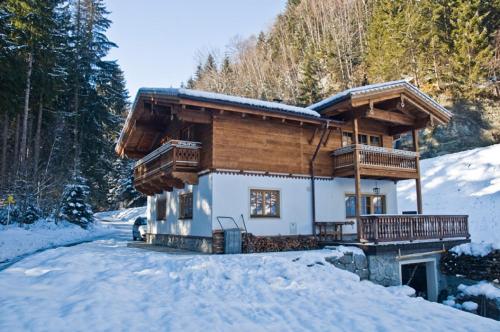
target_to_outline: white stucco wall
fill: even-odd
[[[220,228],[216,216],[232,216],[240,225],[242,213],[249,231],[255,235],[274,235],[311,234],[312,230],[311,191],[311,181],[307,178],[296,178],[234,174],[224,174],[214,173],[212,178],[213,184],[213,196],[212,221],[214,230]],[[316,217],[318,221],[341,221],[346,220],[345,211],[345,193],[354,193],[354,179],[336,178],[327,180],[319,179],[315,181],[316,193]],[[250,218],[250,189],[265,189],[280,190],[280,218]],[[396,185],[391,181],[361,180],[362,193],[372,194],[375,186],[380,187],[380,194],[386,195],[386,210],[388,214],[397,213]],[[344,228],[344,233],[356,233],[356,225]]]
[[[156,199],[159,195],[148,197],[147,213],[148,223],[148,231],[153,234],[166,234],[198,236],[212,236],[212,174],[208,174],[200,177],[198,185],[187,185],[182,189],[175,189],[171,192],[163,192],[167,197],[167,215],[165,220],[156,220]],[[184,220],[178,218],[178,197],[180,193],[193,191],[193,218]]]

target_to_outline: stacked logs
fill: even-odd
[[[500,250],[496,250],[483,257],[479,257],[468,255],[458,255],[452,252],[445,253],[442,257],[440,266],[443,273],[449,275],[461,275],[472,280],[485,280],[498,282],[500,279]]]
[[[222,230],[217,230],[213,232],[212,243],[212,252],[215,254],[223,254],[224,252],[224,231]]]
[[[245,233],[243,236],[243,246],[242,251],[245,253],[272,252],[285,251],[302,250],[319,249],[319,244],[316,238],[312,236],[303,236],[299,235],[295,236],[270,236],[266,237],[262,236],[255,236],[249,233]]]

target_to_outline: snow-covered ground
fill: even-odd
[[[472,242],[481,242],[500,243],[500,144],[490,146],[442,156],[421,161],[423,212],[427,214],[469,214],[469,223]],[[416,210],[416,203],[415,182],[411,180],[398,183],[398,207],[400,211],[411,210]]]
[[[44,220],[39,220],[33,224],[20,227],[16,224],[4,226],[0,224],[0,263],[44,249],[62,245],[66,245],[83,241],[89,241],[113,232],[113,229],[102,225],[98,222],[87,230],[68,222],[48,222]]]
[[[435,303],[406,296],[409,292],[384,288],[367,281],[360,282],[356,275],[336,268],[324,260],[326,256],[337,254],[329,249],[315,251],[236,255],[175,255],[125,247],[130,235],[130,223],[122,222],[126,227],[104,239],[71,247],[59,247],[30,256],[0,272],[0,331],[34,330],[58,331],[67,330],[90,330],[243,331],[436,331],[452,329],[456,331],[500,331],[500,323]]]
[[[116,221],[121,222],[133,223],[137,217],[146,217],[146,206],[142,206],[144,207],[139,207],[120,210],[116,210],[96,213],[94,214],[95,218],[103,221],[107,221],[116,222]]]

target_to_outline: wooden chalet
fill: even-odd
[[[452,114],[407,81],[395,81],[349,89],[306,108],[186,89],[140,89],[116,146],[117,154],[137,160],[134,172],[134,186],[150,198],[150,222],[158,226],[152,226],[151,243],[164,235],[175,243],[202,238],[208,252],[213,233],[223,226],[218,218],[230,216],[241,227],[243,221],[248,232],[264,236],[312,235],[325,242],[352,241],[371,243],[453,238],[469,238],[467,216],[424,215],[420,180],[418,130],[434,124],[447,124]],[[416,184],[416,214],[397,214],[395,181],[413,179]],[[399,150],[393,148],[396,138],[410,132],[413,139],[413,149]],[[287,189],[294,179],[300,182],[300,201],[294,202],[294,191]],[[200,179],[211,175],[215,177],[201,186]],[[252,178],[259,179],[254,186],[246,183]],[[335,187],[336,180],[343,188],[328,189]],[[269,187],[260,184],[265,177]],[[221,176],[231,176],[229,183]],[[205,204],[205,211],[200,210],[199,205]]]

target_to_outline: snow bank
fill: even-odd
[[[462,303],[462,308],[467,311],[473,312],[477,310],[478,306],[478,304],[474,302],[470,301],[465,301],[467,302]]]
[[[101,220],[105,222],[108,221],[133,223],[137,217],[146,217],[146,206],[142,207],[139,207],[120,210],[116,210],[96,213],[94,215],[95,218]]]
[[[84,229],[68,222],[48,222],[44,220],[39,220],[33,224],[20,227],[16,224],[6,226],[0,225],[0,262],[10,260],[17,257],[35,252],[39,250],[61,245],[66,245],[83,241],[87,241],[110,233],[112,230],[102,226],[98,223],[88,229]]]
[[[453,247],[450,251],[458,255],[468,255],[473,256],[482,257],[486,256],[494,250],[500,250],[500,243],[493,244],[491,243],[466,243]]]
[[[387,290],[393,294],[395,295],[402,296],[414,297],[416,295],[416,291],[412,287],[405,285],[402,285],[398,286],[391,286],[387,287]]]
[[[442,156],[421,161],[423,208],[425,214],[469,214],[469,225],[472,241],[481,242],[500,243],[500,218],[497,213],[500,209],[500,144],[490,146]],[[399,212],[411,210],[416,210],[416,201],[415,184],[413,180],[398,182],[398,206]]]
[[[500,289],[496,287],[492,284],[485,281],[483,281],[473,285],[467,286],[462,284],[458,286],[458,290],[467,295],[474,296],[478,296],[483,295],[488,298],[493,299],[500,298]]]
[[[0,272],[0,328],[7,331],[24,330],[125,330],[132,331],[161,329],[167,331],[420,331],[447,331],[453,321],[453,331],[500,331],[500,323],[418,298],[396,295],[386,288],[367,281],[360,281],[356,275],[336,268],[324,260],[332,254],[332,250],[235,255],[177,255],[127,248],[125,242],[112,239],[97,241],[67,248],[63,247],[32,256]]]

